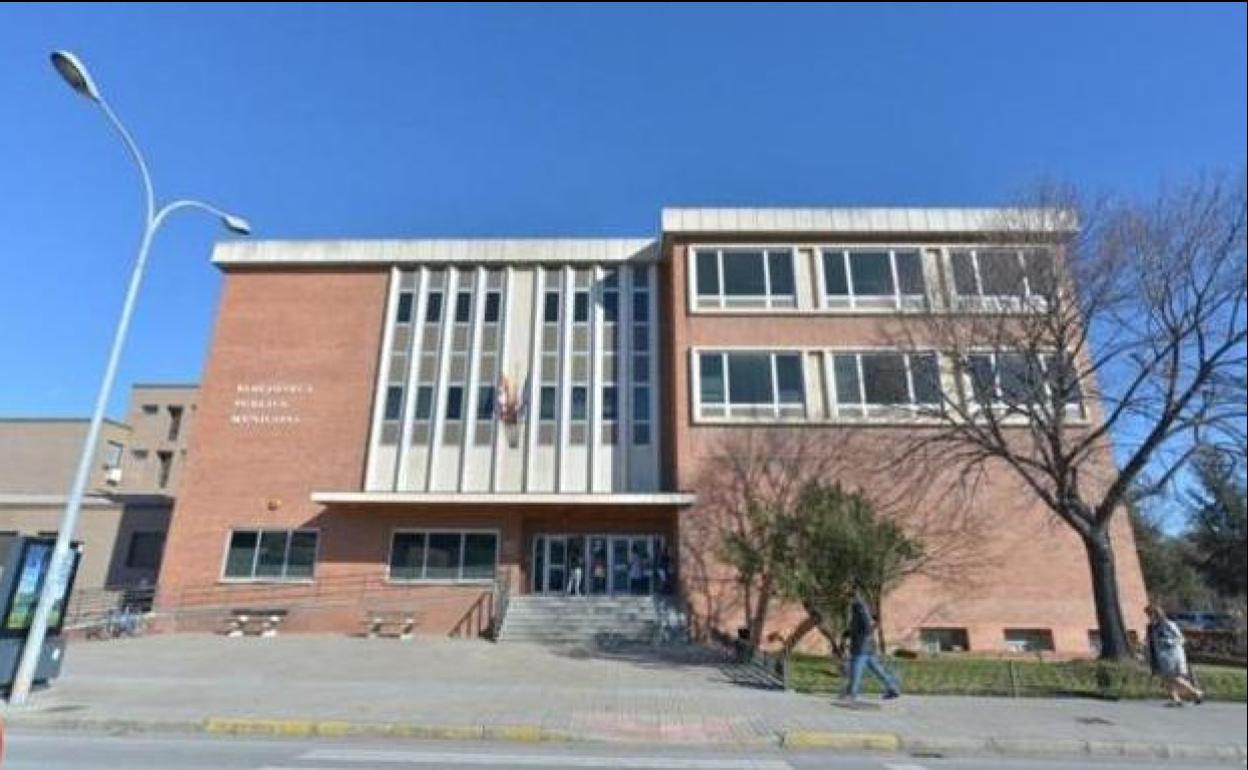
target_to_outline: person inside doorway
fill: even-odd
[[[646,565],[640,548],[636,546],[632,548],[629,566],[630,593],[634,595],[644,595],[646,592]]]
[[[566,583],[565,594],[571,596],[583,596],[583,567],[580,554],[573,552],[570,556],[570,566],[567,584]]]
[[[660,553],[657,563],[657,568],[656,572],[658,583],[658,591],[667,596],[672,593],[672,564],[669,552],[666,547],[660,549]]]

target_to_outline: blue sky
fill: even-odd
[[[90,410],[140,231],[141,195],[128,158],[97,112],[65,88],[47,63],[49,49],[76,50],[146,150],[162,197],[193,195],[246,214],[262,238],[470,235],[649,235],[662,205],[958,205],[1003,203],[1040,176],[1058,176],[1088,189],[1140,193],[1202,170],[1238,167],[1245,159],[1245,5],[891,6],[373,6],[356,3],[341,6],[1,6],[0,11],[0,293],[0,415],[83,415]],[[131,381],[195,381],[207,349],[221,279],[207,261],[217,227],[190,214],[172,221],[156,244],[111,410],[120,418]]]

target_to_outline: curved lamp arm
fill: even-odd
[[[236,234],[243,235],[251,235],[251,225],[246,219],[229,213],[213,205],[193,199],[180,199],[164,204],[151,220],[151,230],[156,230],[170,214],[181,209],[197,209],[217,217],[227,229]]]
[[[154,185],[144,156],[130,133],[105,99],[101,96],[95,100],[108,119],[109,122],[120,136],[137,165],[139,170],[144,189],[145,199],[146,222],[150,225],[156,218]]]

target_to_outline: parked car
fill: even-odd
[[[1169,616],[1182,630],[1212,631],[1229,630],[1233,631],[1236,627],[1232,614],[1221,612],[1203,611],[1173,612]]]

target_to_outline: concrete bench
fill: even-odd
[[[269,609],[236,609],[231,611],[227,623],[227,629],[226,636],[231,637],[240,637],[248,635],[253,635],[263,637],[272,637],[277,635],[277,630],[288,614],[288,610],[281,608]]]
[[[412,638],[414,627],[418,620],[418,614],[411,611],[381,610],[371,610],[366,613],[362,622],[365,627],[365,634],[367,638],[374,638],[387,635],[394,636],[401,640],[408,640]],[[389,628],[390,634],[386,633]]]

